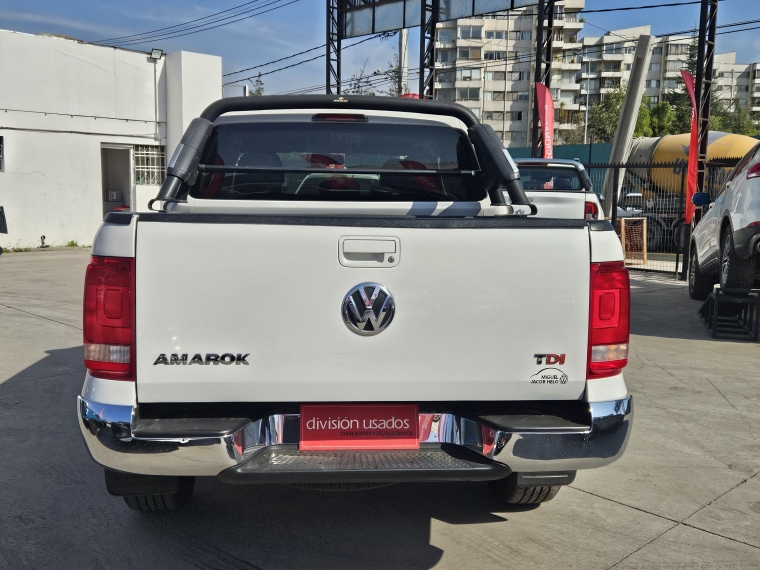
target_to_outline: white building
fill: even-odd
[[[529,145],[534,93],[533,82],[535,72],[537,11],[534,6],[507,12],[438,23],[436,33],[436,73],[434,87],[434,97],[439,100],[456,101],[469,108],[484,122],[492,126],[507,147]],[[582,44],[579,35],[583,28],[583,22],[579,15],[586,0],[561,0],[555,5],[551,89],[557,116],[555,124],[560,136],[563,130],[573,128],[574,115],[580,108],[577,98],[580,88],[578,75],[581,66],[578,57]]]
[[[587,85],[590,104],[597,101],[611,90],[628,84],[635,53],[636,42],[639,36],[651,34],[650,25],[610,31],[601,37],[584,36],[582,53],[589,61],[584,60],[581,71],[582,82],[578,101],[584,104]],[[649,67],[647,71],[645,92],[652,106],[667,99],[668,93],[679,86],[680,72],[686,65],[692,40],[690,35],[659,37],[654,45]],[[714,55],[714,79],[716,96],[727,101],[737,101],[742,107],[760,110],[760,64],[737,64],[735,51]],[[754,94],[758,96],[753,100],[750,96]],[[757,85],[757,91],[752,90]]]
[[[219,57],[179,51],[152,60],[148,53],[97,45],[60,37],[0,31],[0,204],[5,210],[9,233],[0,235],[0,247],[34,247],[40,245],[40,236],[45,235],[47,244],[62,245],[72,240],[89,245],[105,213],[120,205],[138,211],[146,209],[148,200],[154,197],[163,178],[166,158],[171,155],[189,122],[210,103],[222,97],[222,63]]]

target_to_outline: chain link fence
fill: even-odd
[[[600,194],[607,178],[609,188],[617,186],[620,190],[618,200],[613,191],[608,198],[612,200],[612,221],[624,247],[626,266],[632,269],[667,273],[676,278],[685,276],[688,262],[688,253],[684,257],[684,251],[688,246],[691,228],[684,223],[687,165],[685,160],[669,163],[590,164],[586,166],[595,191]],[[708,162],[706,166],[705,190],[713,200],[718,196],[726,179],[741,157]]]

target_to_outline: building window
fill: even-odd
[[[617,72],[621,70],[620,67],[620,63],[618,62],[604,62],[603,71],[610,72]]]
[[[455,50],[436,50],[436,61],[442,63],[453,62],[455,59]]]
[[[530,71],[514,71],[509,73],[509,81],[526,81],[530,79]]]
[[[0,172],[4,172],[4,137],[0,136]]]
[[[631,55],[635,53],[635,47],[625,47],[624,50],[624,54],[629,55]]]
[[[468,110],[472,112],[478,119],[480,119],[481,113],[481,109],[479,108],[469,108],[468,106]]]
[[[505,97],[505,91],[485,91],[485,100],[490,101],[504,101]]]
[[[723,85],[717,84],[712,88],[717,92],[722,91],[723,91],[724,87]]]
[[[506,60],[506,51],[484,51],[484,60]]]
[[[737,76],[740,78],[749,78],[750,76],[749,72],[747,70],[746,72],[743,72]]]
[[[576,76],[577,74],[573,71],[562,71],[561,80],[563,84],[577,84]]]
[[[438,70],[436,73],[436,81],[440,83],[449,83],[454,81],[455,75],[453,71],[442,71]]]
[[[159,186],[163,183],[165,175],[165,146],[146,146],[140,145],[134,147],[134,179],[136,185],[152,185]]]
[[[484,120],[495,121],[504,121],[504,113],[499,111],[484,111]]]
[[[480,88],[457,88],[457,101],[480,101]]]
[[[724,72],[714,71],[713,76],[715,78],[723,78],[725,77],[725,73]]]
[[[482,72],[481,68],[457,68],[456,73],[456,80],[461,81],[480,81]]]
[[[502,71],[486,71],[485,76],[486,80],[497,81],[505,81],[506,77],[506,72]]]
[[[482,38],[482,26],[461,26],[458,28],[459,34],[458,38],[467,39],[478,39]]]
[[[509,52],[509,58],[516,63],[526,62],[530,61],[531,57],[531,53],[526,50],[518,50]],[[503,57],[498,59],[504,59]]]
[[[622,54],[622,44],[618,43],[613,44],[604,44],[604,54]]]
[[[649,71],[652,72],[660,72],[661,70],[661,63],[650,63],[649,67]]]
[[[689,53],[689,44],[668,44],[668,55],[685,55]]]
[[[511,121],[522,121],[523,119],[523,111],[512,111],[509,113],[509,117]]]
[[[506,39],[506,32],[504,31],[486,31],[486,39],[489,39],[502,40]]]
[[[564,37],[563,30],[559,29],[554,32],[553,37],[553,41],[558,42],[562,42],[564,41]]]
[[[679,71],[687,67],[687,62],[678,60],[679,61],[667,61],[666,67],[666,71],[669,72]]]
[[[437,42],[455,42],[454,30],[450,29],[439,29],[437,32]]]
[[[511,40],[517,41],[522,40],[532,40],[532,32],[529,30],[523,30],[521,31],[515,31],[509,32],[510,36],[509,36]]]
[[[505,136],[506,140],[516,141],[525,140],[527,139],[527,133],[524,131],[506,131]]]
[[[738,99],[740,106],[745,106],[747,105],[747,101],[744,99]]]
[[[458,50],[457,59],[470,60],[477,60],[481,59],[481,47],[459,47]]]
[[[454,101],[455,89],[440,89],[435,91],[435,99],[439,101],[445,101],[450,102]]]
[[[533,17],[533,9],[531,8],[527,8],[522,11],[523,12],[519,15],[520,19],[529,19]]]
[[[737,85],[736,88],[737,92],[748,92],[749,90],[749,86],[747,85]]]
[[[653,49],[653,55],[662,55],[662,46],[655,46]]]
[[[648,98],[650,106],[651,105],[657,105],[659,102],[659,96],[649,96]]]
[[[630,71],[632,68],[632,64],[627,64],[629,63],[625,64],[625,69],[626,71]]]
[[[659,88],[660,86],[660,80],[646,80],[646,88]]]
[[[515,92],[516,96],[517,97],[512,100],[523,101],[528,101],[529,99],[529,93],[527,92]]]

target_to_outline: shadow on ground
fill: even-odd
[[[83,380],[82,347],[48,351],[48,356],[0,385],[0,456],[7,460],[0,472],[0,566],[72,568],[77,566],[123,568],[137,567],[246,569],[257,568],[432,568],[441,558],[444,551],[430,544],[431,518],[454,525],[498,522],[526,508],[507,509],[491,496],[486,483],[400,484],[370,491],[337,493],[308,491],[282,486],[226,485],[213,478],[198,479],[193,498],[187,508],[177,513],[151,515],[131,512],[121,500],[106,494],[102,469],[90,458],[78,429],[75,401]]]

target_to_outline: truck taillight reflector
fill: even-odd
[[[591,263],[590,296],[589,340],[587,375],[588,379],[608,377],[617,374],[627,365],[630,330],[630,285],[628,271],[622,262]]]
[[[586,220],[594,220],[598,219],[598,215],[599,213],[597,205],[593,202],[587,201],[585,204],[584,212]]]
[[[125,258],[93,256],[86,270],[84,297],[84,360],[90,374],[100,378],[119,380],[134,380],[134,258]]]

